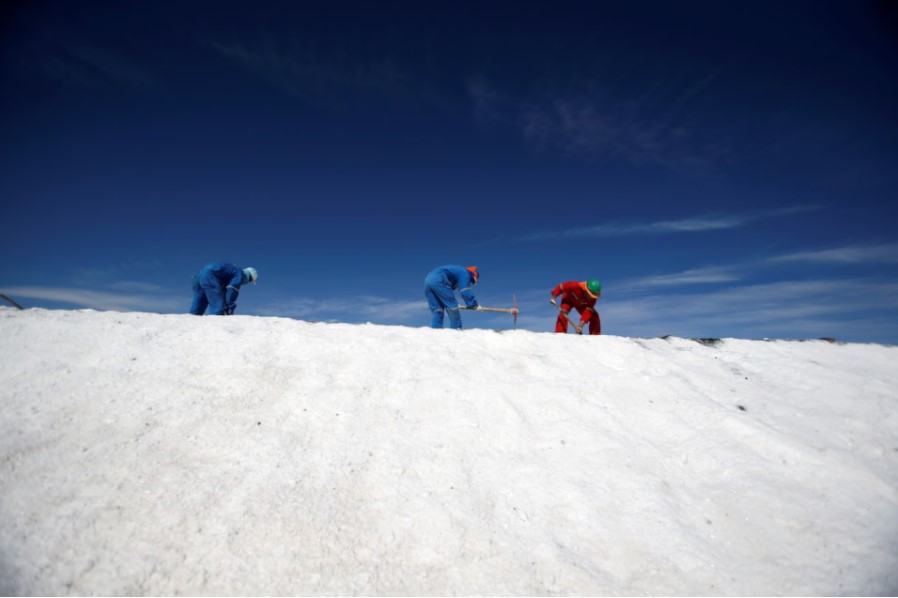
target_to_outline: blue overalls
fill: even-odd
[[[445,265],[431,271],[425,278],[425,296],[432,314],[431,328],[442,328],[444,323],[444,310],[448,310],[451,328],[458,329],[462,327],[458,304],[454,291],[460,288],[460,293],[467,307],[477,307],[477,301],[471,290],[475,282],[474,275],[464,267],[455,265]]]
[[[203,315],[208,308],[209,315],[221,315],[234,313],[237,299],[241,285],[247,282],[244,271],[232,264],[219,262],[206,265],[193,279],[194,298],[189,313],[195,315]]]

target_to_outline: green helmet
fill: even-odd
[[[590,294],[596,296],[600,295],[601,291],[601,283],[595,279],[591,279],[586,282],[586,287]]]

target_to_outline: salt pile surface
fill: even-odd
[[[593,338],[531,333],[326,324],[246,316],[224,318],[128,313],[0,309],[0,592],[29,594],[474,594],[775,595],[890,594],[898,587],[898,348],[877,345],[732,340],[706,344],[684,339]]]

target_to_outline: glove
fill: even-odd
[[[479,311],[481,308],[481,306],[480,305],[476,303],[469,308],[475,311]]]
[[[549,300],[549,301],[551,304],[557,307],[556,299],[554,297]]]

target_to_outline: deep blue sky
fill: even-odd
[[[259,269],[259,284],[242,292],[237,312],[320,320],[427,326],[422,280],[429,270],[446,262],[481,267],[478,295],[483,305],[509,306],[515,293],[522,309],[519,328],[551,331],[554,315],[548,291],[561,280],[599,278],[605,287],[600,309],[607,334],[798,338],[831,338],[898,343],[898,20],[893,2],[406,2],[4,2],[0,8],[0,193],[4,218],[0,289],[28,307],[126,309],[174,313],[188,310],[191,277],[205,262],[226,261]],[[504,315],[464,314],[465,327],[508,328]]]

